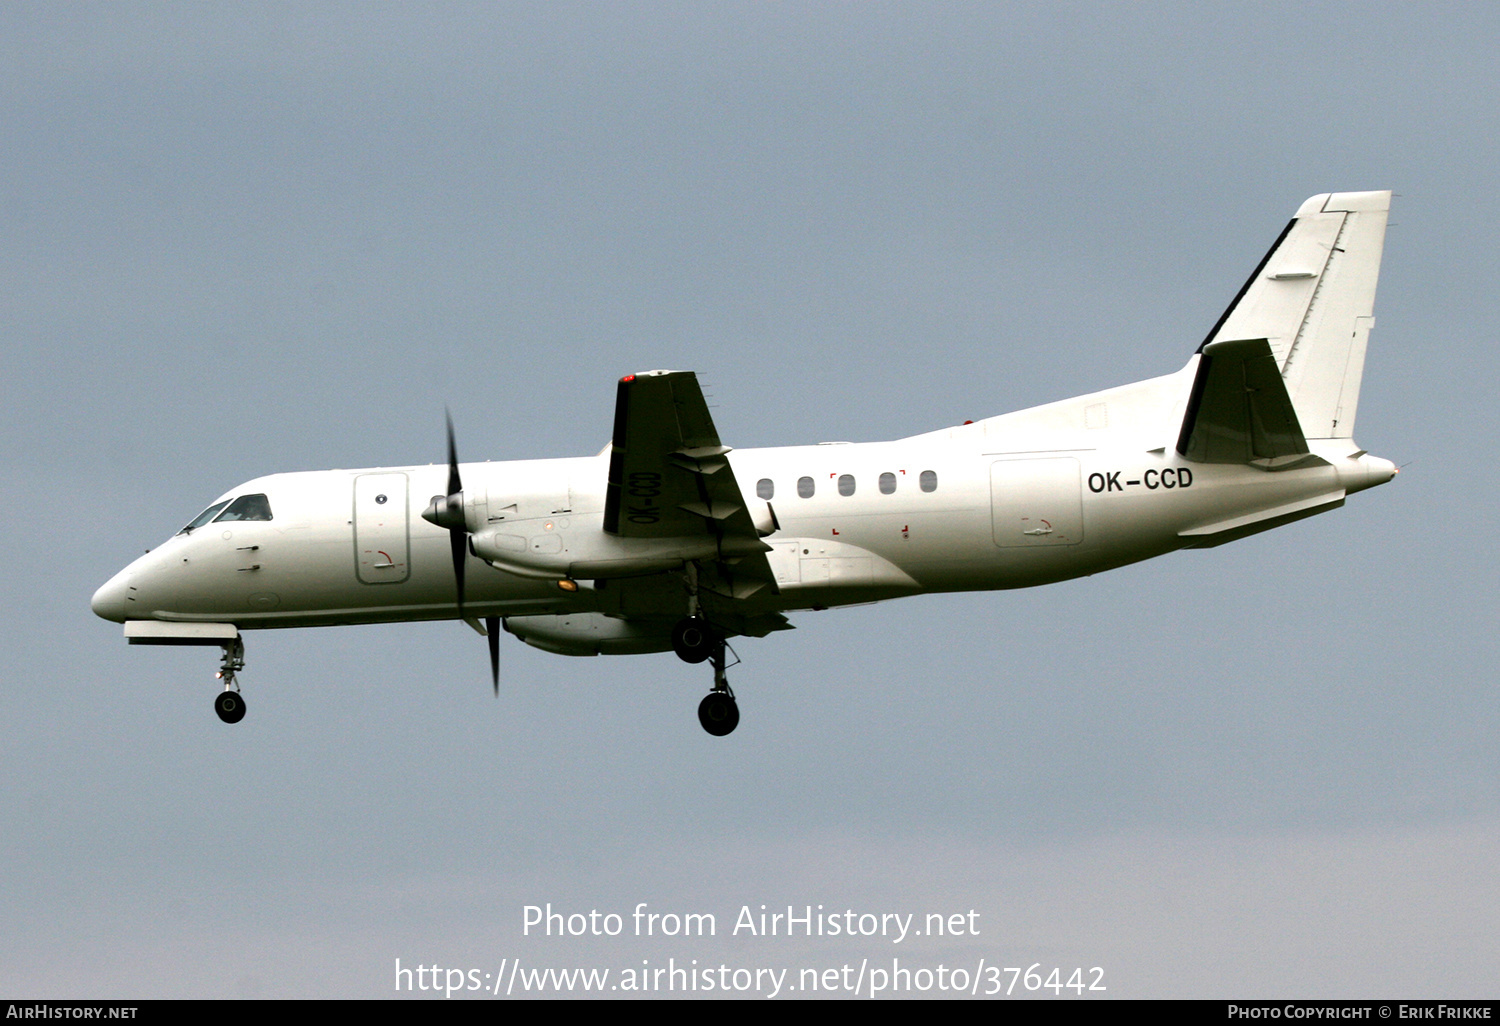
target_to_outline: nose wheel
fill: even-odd
[[[215,677],[223,682],[225,690],[218,695],[214,702],[215,712],[224,723],[231,724],[239,722],[245,716],[245,703],[241,694],[237,680],[237,671],[244,668],[244,649],[242,639],[236,638],[224,644],[221,666]]]
[[[226,690],[216,697],[214,704],[216,713],[223,722],[230,724],[239,722],[245,716],[245,705],[241,694],[237,691],[230,691]]]

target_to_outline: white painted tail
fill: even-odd
[[[1389,191],[1321,194],[1306,201],[1204,342],[1267,338],[1306,438],[1352,438],[1368,336],[1374,324],[1373,307],[1391,195]]]

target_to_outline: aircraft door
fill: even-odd
[[[410,577],[408,477],[405,473],[361,474],[354,479],[353,514],[355,567],[358,580],[369,584],[390,584],[405,582]]]
[[[772,551],[766,555],[779,587],[800,584],[802,579],[799,550],[802,544],[795,542],[772,542]]]
[[[1083,539],[1081,472],[1079,460],[1069,457],[1054,458],[1029,458],[997,461],[992,464],[991,477],[993,537],[998,547],[1024,547],[1079,544]]]

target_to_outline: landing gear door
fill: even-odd
[[[361,474],[354,479],[353,514],[355,568],[358,581],[369,584],[391,584],[405,582],[410,577],[408,477],[405,473]]]

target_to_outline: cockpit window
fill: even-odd
[[[269,502],[265,494],[257,493],[242,496],[234,500],[227,509],[215,518],[215,522],[224,521],[269,521],[273,519]]]
[[[201,513],[182,529],[179,533],[189,533],[193,530],[209,522],[229,505],[229,499],[209,507]]]

